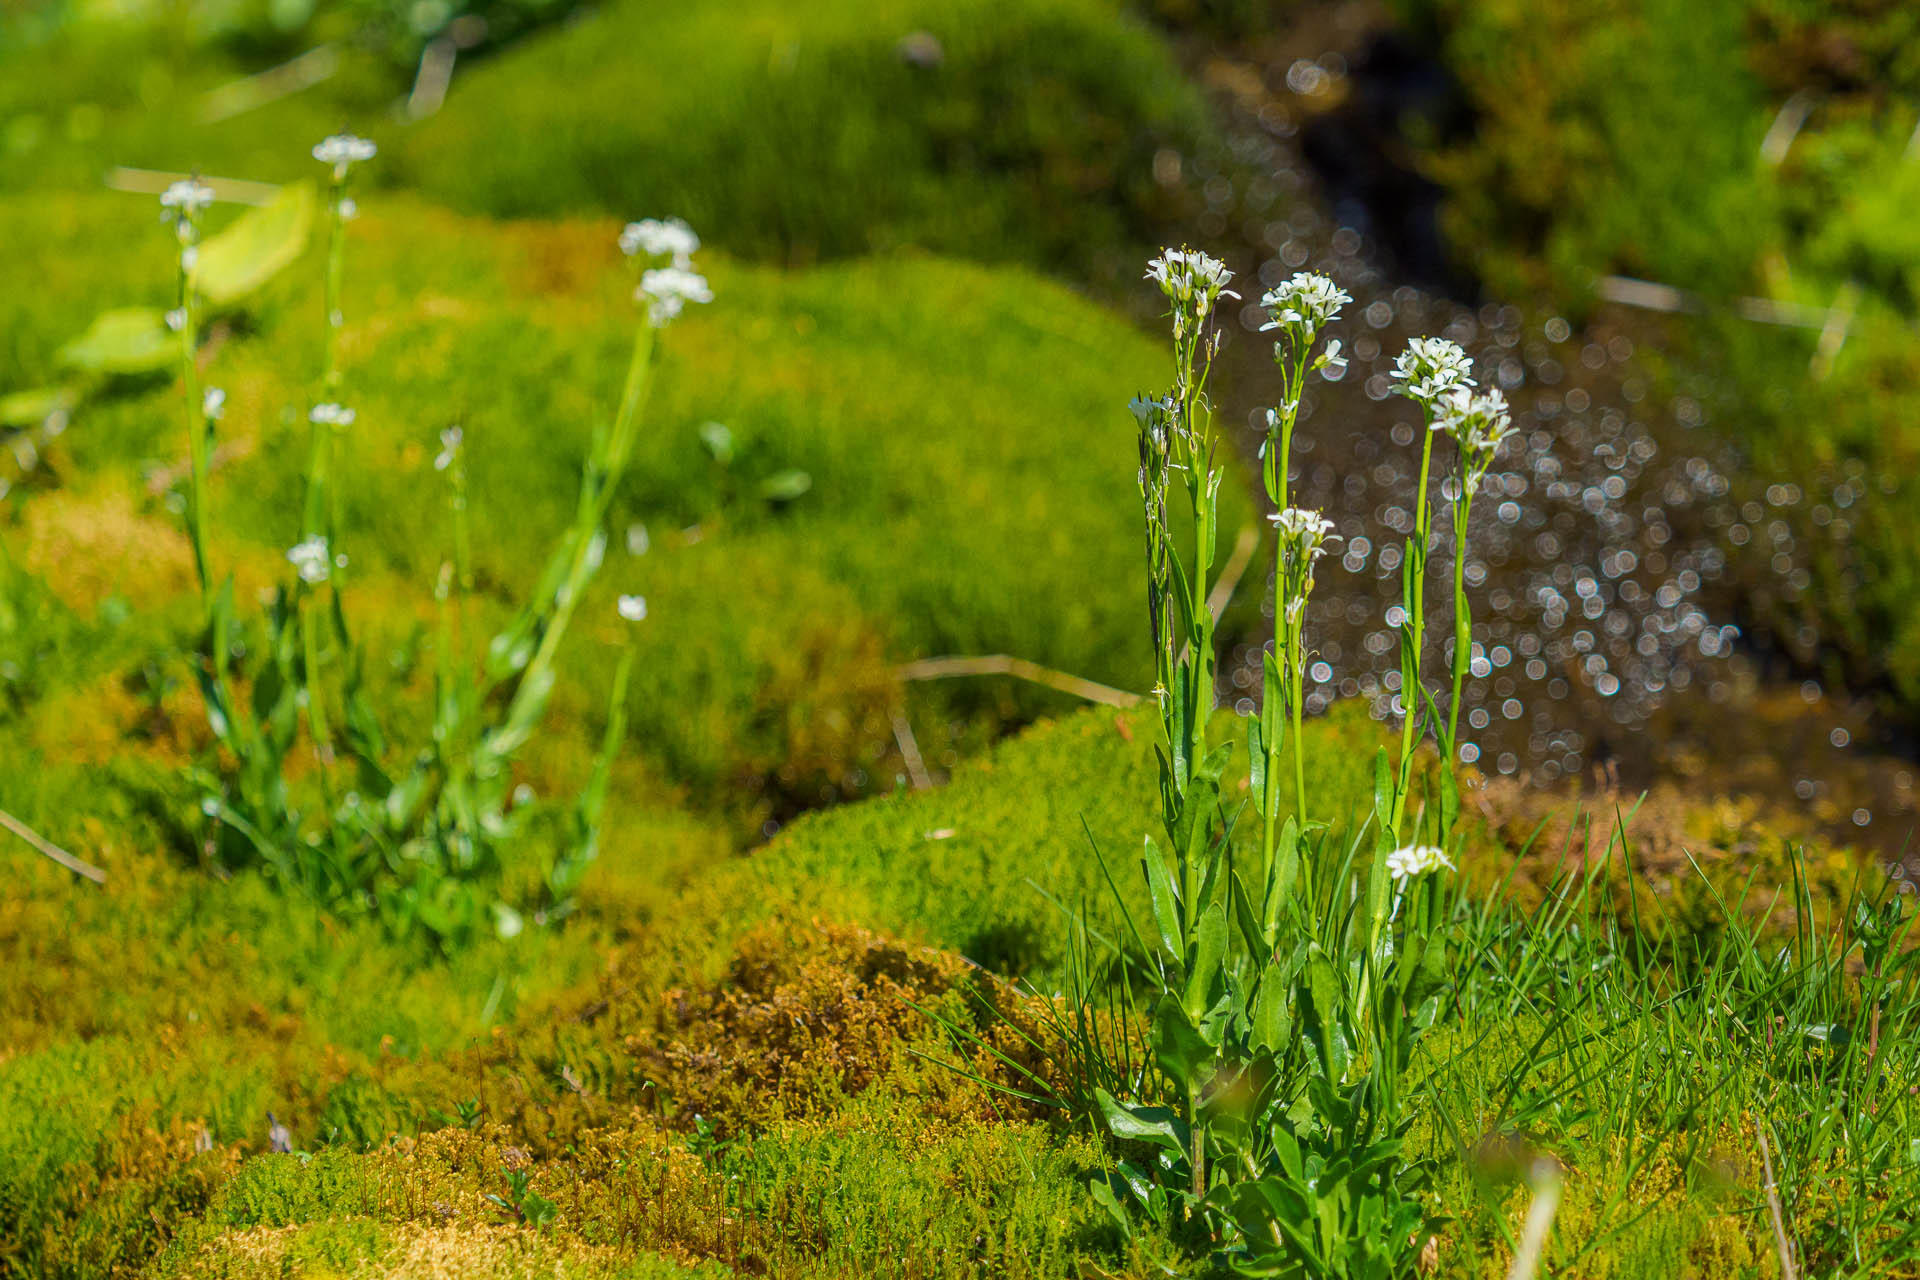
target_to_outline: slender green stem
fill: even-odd
[[[553,612],[533,656],[520,678],[504,721],[507,726],[526,726],[551,690],[550,671],[574,611],[594,568],[595,540],[631,453],[640,413],[650,386],[649,372],[657,334],[653,325],[643,320],[637,332],[619,410],[612,431],[600,434],[586,468],[575,524],[569,535],[572,545],[567,571],[553,605]]]
[[[1423,443],[1415,513],[1415,532],[1408,542],[1403,571],[1403,601],[1407,616],[1403,623],[1407,629],[1401,648],[1403,718],[1401,756],[1388,825],[1394,842],[1399,844],[1412,774],[1413,755],[1420,712],[1421,669],[1424,634],[1424,579],[1431,534],[1429,487],[1434,431],[1423,428]]]
[[[1300,696],[1303,690],[1299,675],[1301,635],[1287,614],[1281,586],[1286,570],[1283,534],[1276,528],[1274,561],[1276,649],[1280,667],[1279,687],[1263,689],[1264,700],[1280,699],[1281,707],[1263,724],[1265,761],[1262,803],[1263,831],[1263,868],[1271,870],[1277,850],[1279,779],[1283,715],[1291,710],[1297,821],[1306,822],[1304,750]],[[1291,370],[1284,362],[1280,364],[1283,400],[1276,430],[1269,433],[1263,471],[1268,495],[1277,512],[1289,509],[1291,444],[1305,382],[1311,343],[1297,342]]]
[[[213,607],[212,583],[207,551],[206,509],[210,461],[210,441],[197,367],[197,336],[199,309],[189,273],[183,268],[179,274],[178,313],[182,319],[179,332],[181,365],[189,448],[189,485],[188,508],[189,533],[204,607],[209,614]]]
[[[312,615],[317,604],[303,589],[298,607],[300,618],[305,675],[307,719],[315,750],[323,768],[332,758],[332,746],[322,691],[317,676],[319,658],[318,627]]]
[[[1461,489],[1454,506],[1454,645],[1450,704],[1445,744],[1449,758],[1447,764],[1450,769],[1457,764],[1457,732],[1464,678],[1471,665],[1471,610],[1465,582],[1466,545],[1471,499],[1465,490],[1465,472],[1460,477]]]

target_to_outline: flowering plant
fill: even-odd
[[[439,616],[430,738],[411,754],[395,750],[348,621],[334,456],[359,414],[346,400],[338,352],[347,223],[358,212],[348,190],[354,167],[376,154],[372,142],[340,134],[313,148],[332,174],[320,393],[308,411],[310,448],[299,534],[285,555],[292,572],[258,620],[239,616],[230,580],[216,585],[210,567],[208,446],[226,400],[217,389],[197,390],[199,313],[190,250],[197,242],[204,189],[171,189],[163,200],[183,249],[179,277],[180,367],[191,411],[188,529],[201,582],[207,629],[196,662],[210,726],[222,751],[194,769],[210,856],[225,868],[256,866],[338,910],[375,914],[393,931],[452,948],[488,922],[505,937],[525,927],[521,910],[498,897],[497,874],[535,807],[513,782],[512,763],[541,722],[553,689],[560,645],[603,555],[607,511],[632,453],[661,329],[688,305],[712,297],[691,262],[699,240],[681,223],[634,224],[653,231],[622,236],[622,247],[639,259],[641,304],[624,392],[612,423],[594,431],[574,523],[564,531],[531,596],[489,645],[477,672],[464,670],[456,646],[471,592],[464,433],[456,426],[442,431],[434,469],[449,475],[454,546],[436,588]],[[612,762],[624,737],[629,654],[614,676],[606,733],[589,779],[569,808],[548,862],[536,918],[556,918],[570,910],[582,876],[596,854]],[[646,616],[643,598],[622,597],[619,614],[635,624]]]

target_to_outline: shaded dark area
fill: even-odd
[[[1478,300],[1479,285],[1449,251],[1440,221],[1445,189],[1417,171],[1406,140],[1411,132],[1444,143],[1472,130],[1472,115],[1455,79],[1435,57],[1401,30],[1389,29],[1374,35],[1347,68],[1348,97],[1342,107],[1311,117],[1301,129],[1301,155],[1312,168],[1337,224],[1355,229],[1375,244],[1384,262],[1402,281],[1464,303]]]

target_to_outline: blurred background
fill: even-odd
[[[750,606],[711,599],[712,566],[634,568],[635,582],[684,581],[683,620],[704,608],[707,666],[659,677],[649,758],[667,784],[769,831],[801,808],[937,775],[970,747],[1071,700],[1001,679],[896,690],[899,662],[1006,652],[1127,688],[1141,687],[1125,399],[1158,377],[1148,336],[1156,316],[1140,268],[1159,244],[1205,246],[1243,275],[1219,396],[1247,451],[1276,385],[1254,302],[1293,270],[1326,271],[1356,298],[1340,330],[1353,363],[1308,401],[1299,476],[1346,540],[1313,608],[1314,706],[1397,710],[1391,607],[1413,463],[1414,417],[1384,376],[1407,336],[1444,332],[1513,400],[1520,429],[1476,513],[1468,571],[1478,596],[1472,761],[1496,787],[1739,794],[1897,861],[1914,829],[1920,713],[1920,221],[1920,10],[1899,0],[859,0],[358,0],[0,0],[0,484],[41,577],[112,541],[92,523],[37,524],[24,512],[105,459],[164,471],[163,429],[143,426],[165,385],[98,321],[113,304],[163,302],[168,277],[149,198],[177,174],[207,174],[236,214],[316,175],[307,147],[341,127],[373,137],[367,259],[355,315],[414,309],[484,231],[551,293],[584,286],[579,244],[628,216],[684,216],[727,263],[716,284],[765,299],[762,328],[714,315],[709,343],[738,351],[699,376],[745,393],[668,395],[669,437],[624,514],[634,561],[728,530],[751,545],[719,566]],[[392,405],[421,440],[452,419],[500,418],[493,471],[479,453],[476,507],[540,485],[540,382],[577,376],[564,318],[500,315],[484,340],[537,385],[466,381],[438,338],[489,301],[463,295],[396,335],[394,385],[432,381],[437,400]],[[1222,695],[1251,708],[1267,623],[1257,556],[1230,613]],[[0,618],[0,715],[54,664],[23,595]],[[222,341],[270,334],[303,294],[283,279],[231,307]],[[407,536],[370,479],[363,527],[395,570],[412,568]],[[490,545],[499,582],[526,576],[533,556],[501,532]],[[1049,387],[1018,366],[1021,348],[1070,354]],[[83,602],[89,642],[126,591],[110,583]],[[687,690],[719,711],[689,728],[671,700]],[[987,505],[997,524],[965,544],[951,530]],[[563,505],[573,453],[548,468],[552,503]],[[137,515],[165,507],[163,482],[122,504]],[[171,692],[157,675],[128,695],[163,707]],[[1099,437],[1030,435],[1021,415]],[[911,452],[934,433],[951,444],[937,459]]]

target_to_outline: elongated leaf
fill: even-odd
[[[0,396],[0,427],[16,428],[37,426],[55,414],[70,409],[78,398],[72,388],[56,387],[31,389]]]
[[[1177,965],[1184,962],[1185,941],[1180,922],[1179,894],[1171,874],[1157,845],[1150,835],[1145,837],[1142,858],[1142,866],[1148,886],[1153,916],[1159,932],[1161,946],[1168,959]]]
[[[1265,715],[1264,710],[1261,716],[1251,716],[1247,718],[1247,738],[1248,744],[1250,792],[1261,809],[1263,817],[1266,816],[1264,799],[1267,776],[1267,770],[1262,721]]]
[[[810,474],[804,470],[788,469],[776,473],[768,477],[760,484],[761,496],[771,502],[780,503],[792,501],[810,490],[813,482]]]
[[[201,244],[192,279],[199,293],[216,306],[227,306],[254,291],[300,256],[307,244],[315,214],[316,198],[312,186],[304,181],[283,185],[272,201],[245,214]]]
[[[1256,1047],[1272,1051],[1282,1050],[1290,1039],[1292,1024],[1290,987],[1284,967],[1276,962],[1266,964],[1256,997],[1251,1021],[1252,1038]]]
[[[1164,997],[1156,1005],[1151,1030],[1151,1045],[1161,1069],[1183,1090],[1195,1088],[1206,1079],[1215,1053],[1177,1000]]]
[[[168,328],[161,310],[135,307],[110,310],[98,315],[85,333],[59,349],[56,358],[61,365],[94,373],[129,374],[149,373],[165,368],[180,357],[180,337]]]
[[[1122,1139],[1148,1142],[1184,1156],[1188,1150],[1189,1131],[1187,1126],[1172,1109],[1161,1107],[1131,1106],[1117,1101],[1103,1089],[1096,1089],[1095,1096],[1111,1134]]]
[[[1184,1003],[1188,1015],[1197,1022],[1212,1002],[1213,990],[1218,980],[1228,940],[1228,924],[1222,904],[1216,901],[1208,905],[1198,921],[1194,959],[1187,980]]]

